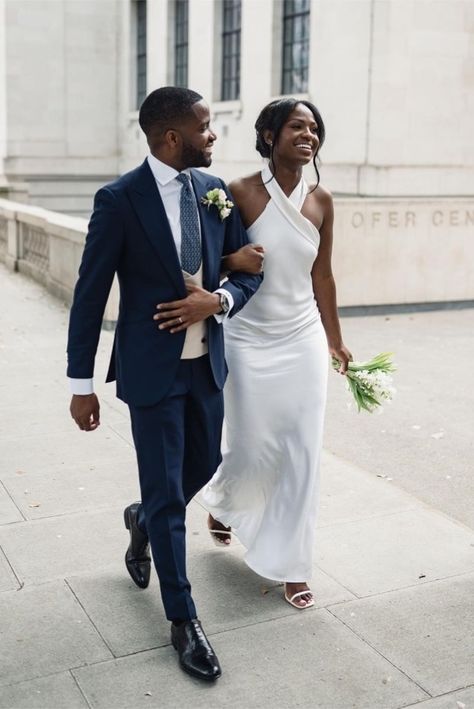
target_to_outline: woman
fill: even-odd
[[[254,248],[265,250],[265,278],[258,292],[240,313],[225,324],[225,341],[229,375],[225,389],[225,408],[228,450],[218,471],[203,493],[203,501],[210,514],[208,524],[217,544],[229,544],[231,528],[247,549],[245,560],[252,569],[262,576],[285,583],[285,599],[300,610],[314,605],[313,595],[307,584],[312,572],[312,555],[318,494],[319,466],[327,383],[328,351],[341,362],[340,371],[343,375],[352,356],[343,343],[337,311],[335,285],[331,269],[331,255],[333,236],[333,206],[331,194],[320,184],[316,158],[324,139],[324,125],[318,110],[309,102],[286,98],[273,101],[262,110],[255,125],[257,136],[256,149],[269,163],[261,172],[236,180],[230,187]],[[228,270],[250,270],[253,261],[248,246],[227,259]],[[302,175],[303,167],[312,160],[318,181],[309,189]]]

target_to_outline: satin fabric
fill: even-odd
[[[309,189],[303,178],[288,199],[267,167],[262,172],[262,178],[270,198],[263,212],[248,230],[249,241],[264,245],[266,251],[264,281],[257,294],[225,327],[225,345],[229,374],[224,393],[227,446],[220,468],[202,494],[203,503],[214,517],[231,528],[246,548],[245,561],[254,571],[267,578],[279,581],[300,582],[311,579],[319,484],[319,466],[326,396],[328,365],[327,341],[313,293],[311,271],[318,252],[319,232],[300,212]]]

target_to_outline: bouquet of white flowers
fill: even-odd
[[[359,412],[363,409],[371,413],[385,401],[390,401],[396,391],[392,384],[390,373],[397,369],[391,360],[393,353],[381,353],[368,362],[349,362],[348,369],[346,375],[348,389],[352,392]],[[335,370],[340,369],[340,362],[333,356],[332,365]]]

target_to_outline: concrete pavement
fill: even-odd
[[[86,709],[208,707],[251,708],[392,709],[417,706],[427,709],[474,708],[474,609],[474,536],[472,454],[472,352],[473,310],[350,318],[343,319],[345,339],[358,359],[393,348],[399,366],[396,401],[380,415],[367,416],[348,409],[342,377],[331,375],[313,585],[317,607],[300,613],[283,602],[281,587],[252,573],[243,563],[241,546],[217,550],[206,533],[204,509],[195,500],[188,514],[189,573],[200,616],[223,665],[223,678],[209,688],[179,671],[160,601],[155,577],[146,592],[135,588],[124,570],[123,556],[128,539],[122,521],[122,507],[138,496],[135,461],[126,409],[114,396],[113,387],[102,385],[113,335],[103,331],[97,361],[97,388],[102,404],[102,426],[90,435],[78,431],[68,416],[68,394],[64,375],[67,310],[36,284],[0,266],[0,709]]]

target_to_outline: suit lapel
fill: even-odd
[[[216,215],[201,203],[208,190],[216,186],[209,183],[207,175],[197,169],[191,170],[193,187],[195,192],[198,205],[201,227],[202,248],[204,277],[208,280],[213,278],[211,274],[220,273],[220,262],[219,251],[217,247],[218,241]],[[211,210],[215,209],[211,206]]]
[[[142,225],[145,232],[167,272],[182,297],[186,296],[186,290],[174,239],[171,230],[163,203],[153,175],[146,159],[139,169],[136,181],[129,193],[138,218]]]

